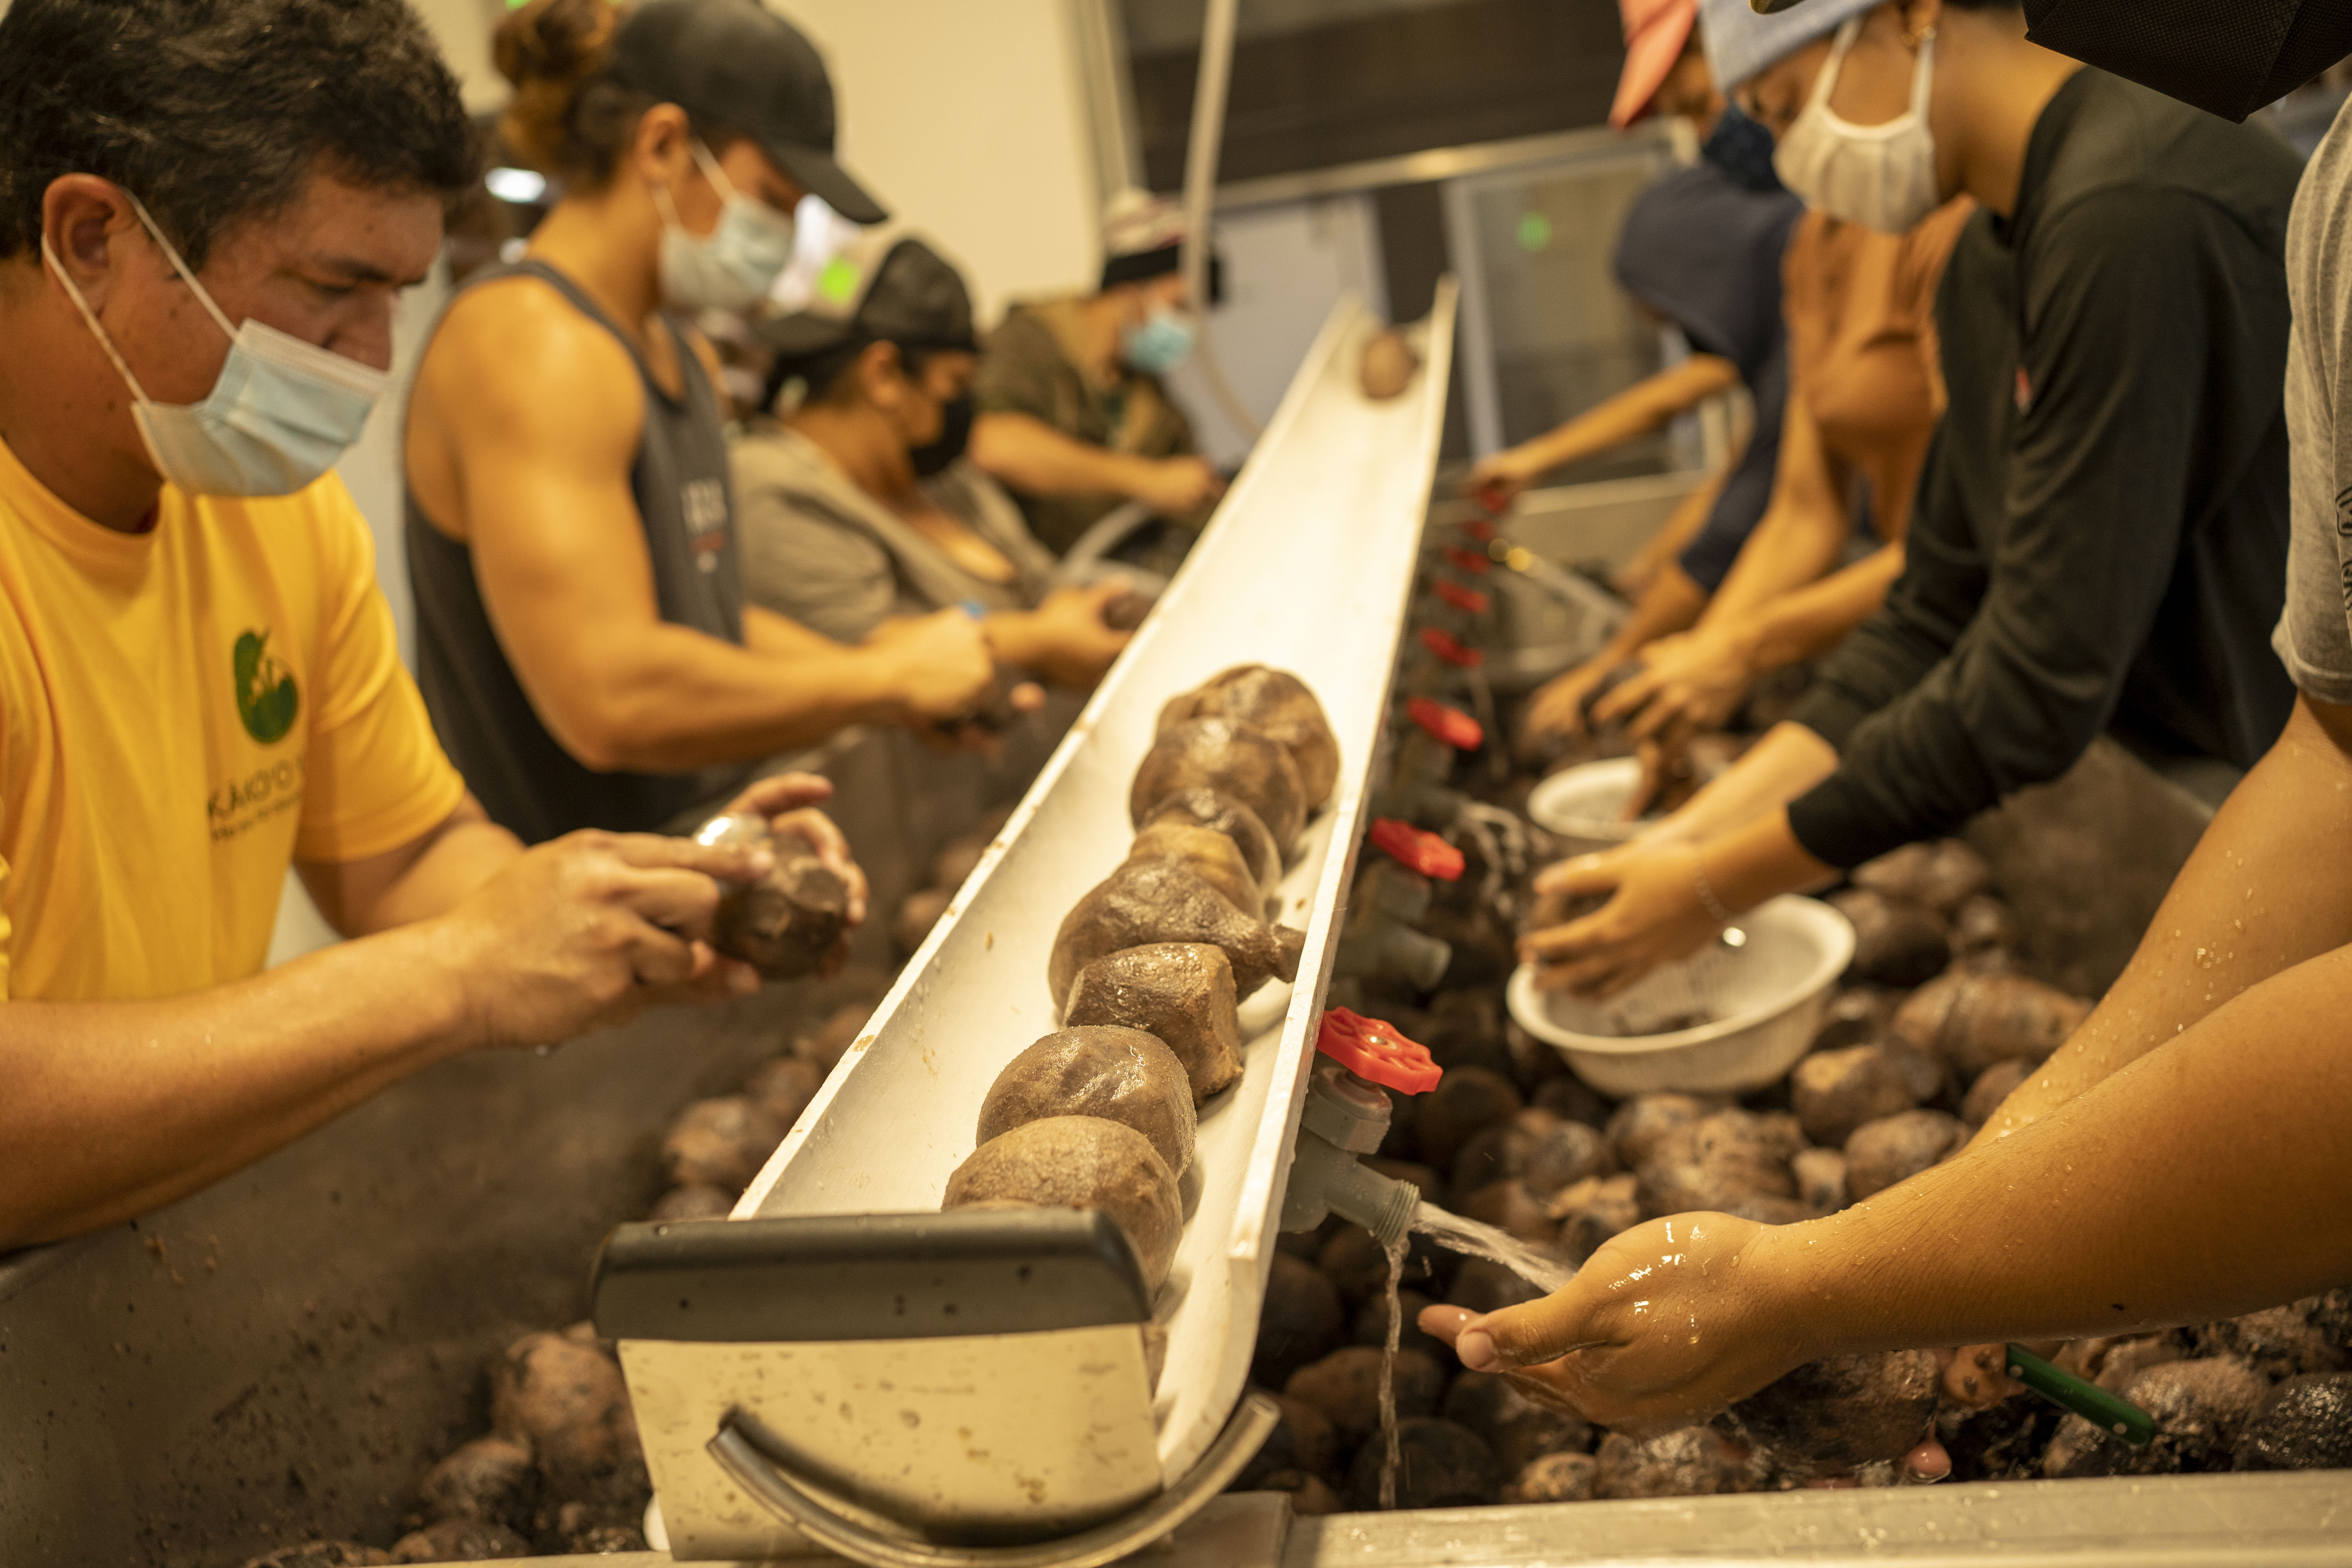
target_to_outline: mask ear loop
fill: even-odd
[[[1827,101],[1841,73],[1843,61],[1858,37],[1864,17],[1857,15],[1842,23],[1833,37],[1832,47],[1818,75],[1807,107],[1827,110]]]
[[[106,355],[130,387],[139,404],[152,405],[152,402],[135,375],[121,357],[87,303],[85,297],[62,266],[44,229],[41,238],[41,249],[45,263],[61,284]]]
[[[198,281],[193,269],[189,268],[136,195],[126,189],[123,193],[135,212],[174,268],[226,336],[234,342],[237,337],[237,330]]]

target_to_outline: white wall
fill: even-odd
[[[1073,21],[1066,0],[769,0],[818,43],[835,80],[844,162],[893,214],[930,237],[965,270],[983,322],[993,322],[1008,300],[1090,287],[1099,268],[1096,184]]]

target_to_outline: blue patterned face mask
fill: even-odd
[[[1121,336],[1122,358],[1132,369],[1150,374],[1165,374],[1182,363],[1193,350],[1197,330],[1191,315],[1162,306],[1155,306],[1141,323],[1123,329]]]
[[[1774,165],[1775,142],[1770,132],[1733,104],[1727,103],[1699,152],[1707,162],[1747,190],[1768,194],[1783,188]]]
[[[187,494],[237,497],[281,497],[305,489],[325,473],[359,438],[372,408],[389,380],[386,374],[292,336],[252,318],[234,326],[188,268],[134,195],[131,205],[170,262],[233,344],[210,395],[198,405],[165,405],[148,398],[43,236],[43,256],[134,396],[133,418],[159,475]]]
[[[712,156],[698,139],[689,145],[696,161],[724,201],[719,223],[709,236],[696,237],[681,226],[667,189],[655,186],[654,195],[664,223],[658,263],[659,287],[664,303],[677,310],[743,311],[765,298],[793,259],[796,239],[794,218],[738,192]]]

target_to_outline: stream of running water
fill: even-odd
[[[1385,1342],[1379,1387],[1379,1413],[1385,1448],[1380,1479],[1380,1507],[1383,1511],[1395,1508],[1397,1477],[1401,1459],[1401,1442],[1394,1392],[1393,1367],[1401,1345],[1402,1318],[1401,1282],[1402,1267],[1409,1247],[1409,1237],[1401,1237],[1385,1249],[1387,1261],[1386,1300],[1388,1312]]]
[[[1519,1240],[1493,1226],[1455,1215],[1423,1201],[1416,1205],[1410,1230],[1427,1235],[1447,1249],[1479,1257],[1502,1265],[1546,1293],[1559,1289],[1573,1277],[1574,1268],[1557,1257]]]

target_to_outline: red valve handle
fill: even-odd
[[[1486,594],[1449,581],[1440,580],[1433,583],[1433,587],[1437,596],[1454,607],[1474,615],[1485,614],[1490,605]]]
[[[1497,531],[1490,520],[1480,518],[1466,519],[1460,526],[1462,532],[1468,537],[1482,543],[1491,542],[1497,535]],[[1492,509],[1498,514],[1507,502]]]
[[[1381,818],[1375,821],[1368,836],[1373,844],[1398,862],[1420,875],[1448,882],[1456,881],[1465,870],[1466,861],[1463,851],[1434,833],[1426,832],[1399,819]]]
[[[1484,743],[1483,728],[1473,716],[1426,697],[1416,697],[1407,700],[1406,710],[1408,718],[1432,738],[1445,745],[1460,751],[1475,751]]]
[[[1438,627],[1425,627],[1418,634],[1423,646],[1444,662],[1462,668],[1478,668],[1484,664],[1484,652],[1465,646]]]
[[[1391,1024],[1359,1015],[1345,1007],[1333,1007],[1324,1013],[1316,1048],[1359,1077],[1405,1094],[1421,1094],[1437,1086],[1443,1070],[1434,1064],[1426,1047],[1408,1038]]]
[[[1493,561],[1486,554],[1456,546],[1446,550],[1446,558],[1453,566],[1475,576],[1482,576],[1491,573]]]

